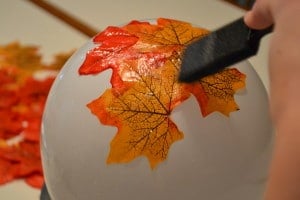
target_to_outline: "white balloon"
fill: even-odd
[[[94,199],[113,200],[163,200],[168,199],[177,200],[188,199],[221,200],[256,200],[261,199],[267,175],[268,164],[272,142],[273,133],[268,111],[268,98],[264,86],[249,62],[245,61],[235,65],[239,70],[246,75],[246,88],[234,95],[240,110],[232,113],[227,117],[217,112],[211,114],[204,118],[199,112],[198,105],[195,99],[191,98],[184,102],[173,111],[171,117],[178,127],[184,134],[184,139],[174,143],[170,149],[168,157],[153,170],[149,167],[149,163],[145,157],[140,157],[127,164],[105,164],[109,152],[110,142],[116,134],[116,127],[102,125],[86,106],[86,104],[99,97],[110,85],[111,70],[96,75],[80,76],[77,71],[85,58],[87,51],[94,47],[93,41],[89,41],[70,58],[58,75],[49,94],[44,113],[42,127],[42,160],[47,187],[53,200],[90,200]]]

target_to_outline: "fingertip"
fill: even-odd
[[[256,29],[263,29],[269,27],[272,23],[272,22],[269,18],[264,16],[258,12],[253,10],[250,10],[245,14],[244,19],[245,24],[251,28]]]
[[[249,11],[245,14],[244,19],[245,24],[251,28],[255,29],[259,29],[261,28],[260,21],[256,19],[255,14],[255,12],[251,10],[252,11]]]
[[[252,11],[248,11],[244,16],[244,21],[247,26],[252,27],[253,26],[252,22],[251,18],[252,20]]]
[[[270,11],[270,2],[266,1],[258,0],[256,0],[251,10],[246,13],[244,17],[245,24],[251,28],[256,29],[263,29],[268,27],[273,24],[273,19],[272,15]]]

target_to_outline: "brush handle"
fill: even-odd
[[[249,28],[249,41],[254,40],[259,40],[264,36],[267,34],[271,33],[273,30],[273,25],[269,27],[261,30],[258,30]]]
[[[244,18],[242,17],[212,32],[206,36],[188,45],[185,49],[183,56],[181,69],[179,79],[180,81],[191,82],[211,74],[216,73],[225,68],[250,57],[256,54],[258,50],[260,41],[263,36],[273,31],[273,26],[260,30],[250,29],[244,22]]]
[[[215,35],[217,39],[213,42],[218,43],[218,46],[224,48],[228,47],[233,48],[229,54],[233,54],[232,55],[231,61],[239,61],[243,59],[247,58],[256,54],[258,50],[260,41],[262,37],[269,33],[273,32],[273,25],[267,28],[259,30],[248,27],[245,23],[243,17],[240,18],[213,32],[211,35]],[[230,41],[230,45],[226,44]]]
[[[240,18],[238,23],[243,23],[245,28],[248,30],[248,43],[254,51],[256,55],[256,51],[257,52],[259,47],[259,43],[262,37],[272,32],[274,27],[273,25],[270,26],[264,29],[259,30],[250,28],[244,23],[244,19],[242,18]]]

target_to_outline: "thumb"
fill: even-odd
[[[244,20],[247,26],[254,29],[261,29],[266,28],[273,24],[273,19],[269,3],[265,0],[257,0],[250,11],[248,11],[244,17]]]

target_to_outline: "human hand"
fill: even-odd
[[[252,9],[246,13],[245,18],[245,23],[252,28],[257,29],[262,29],[267,27],[274,23],[276,23],[282,16],[286,16],[288,12],[289,13],[292,14],[296,11],[300,12],[299,7],[300,3],[299,0],[257,0],[254,4]]]
[[[254,5],[251,11],[247,12],[244,19],[246,24],[250,27],[256,29],[262,29],[274,24],[274,30],[270,41],[269,56],[270,92],[270,112],[274,125],[276,134],[274,150],[270,170],[269,178],[266,189],[265,196],[265,200],[300,200],[300,194],[300,126],[299,122],[300,116],[300,94],[299,90],[300,82],[300,28],[299,24],[300,16],[300,0],[257,0]]]

